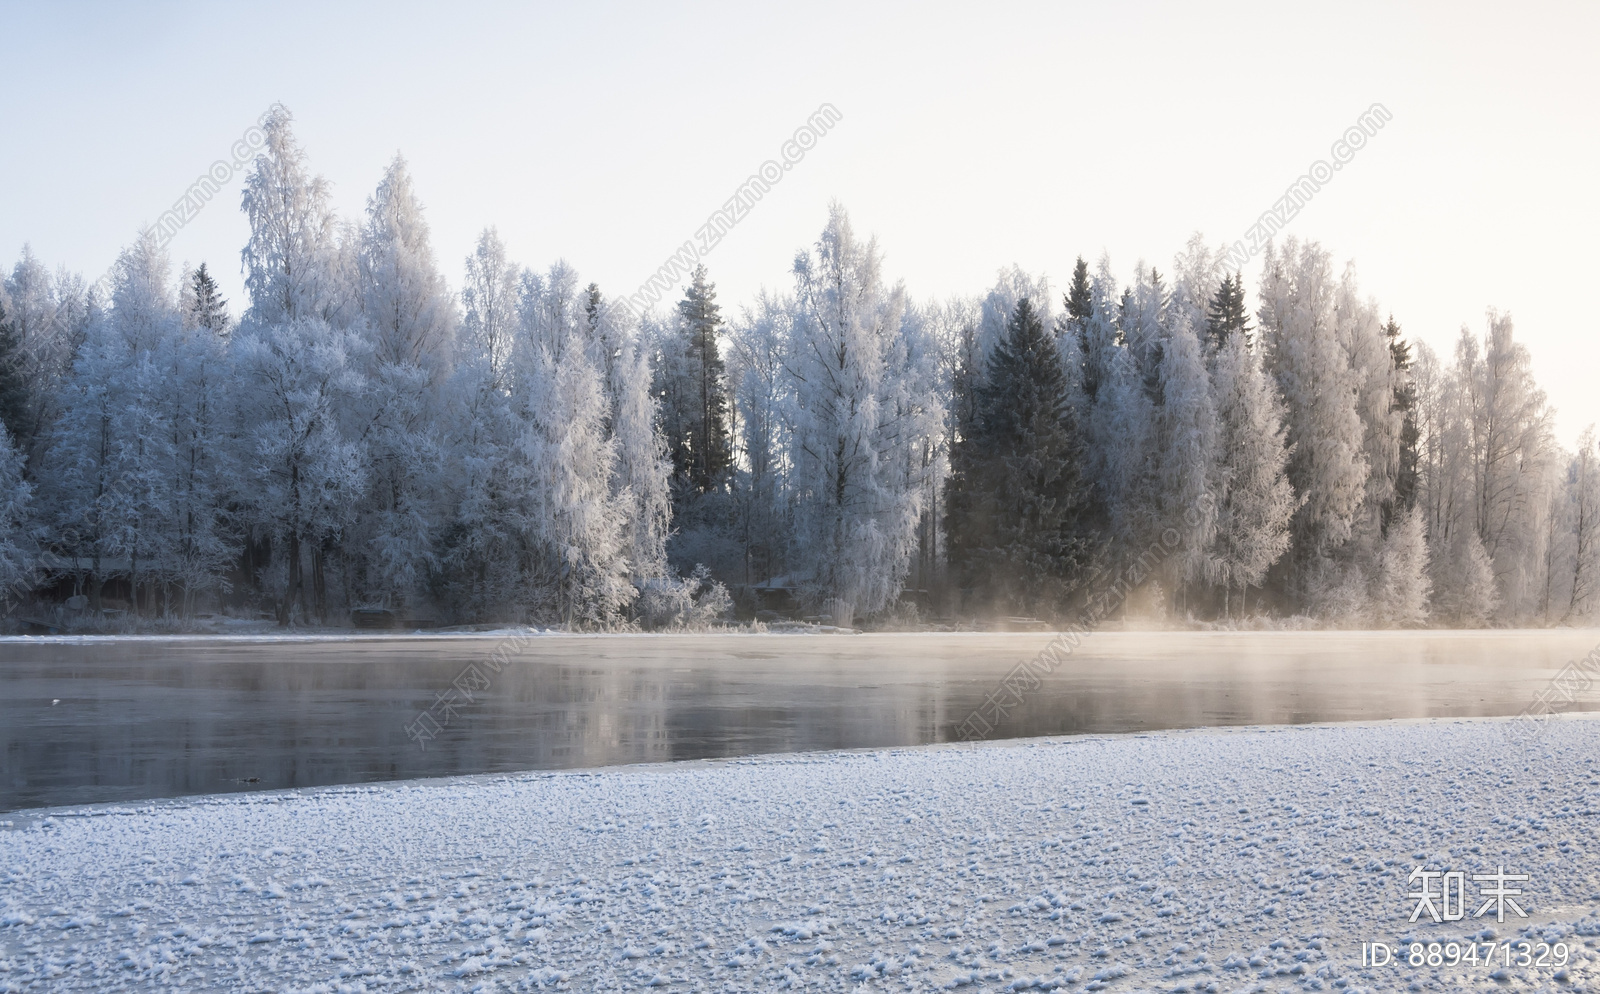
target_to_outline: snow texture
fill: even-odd
[[[1183,732],[827,754],[250,795],[13,814],[0,833],[0,991],[102,991],[165,988],[307,991],[471,991],[665,989],[1271,991],[1596,989],[1596,816],[1600,814],[1599,720],[1554,719],[1533,748],[1513,747],[1504,721],[1474,720]],[[1527,921],[1408,925],[1407,873],[1421,863],[1479,873],[1499,865],[1525,874]],[[1576,951],[1566,971],[1361,966],[1361,942],[1469,937],[1568,942]]]

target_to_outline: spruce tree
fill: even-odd
[[[1248,345],[1250,328],[1242,274],[1236,274],[1223,278],[1216,293],[1210,301],[1207,313],[1206,336],[1210,352],[1214,354],[1225,346],[1230,335],[1236,332],[1245,335]]]
[[[1030,300],[1020,300],[1001,339],[989,356],[981,385],[962,385],[973,392],[972,412],[952,447],[946,523],[950,561],[958,580],[978,605],[1039,613],[1057,613],[1073,585],[1083,546],[1077,529],[1084,502],[1078,469],[1081,449],[1066,392],[1067,384],[1053,336],[1047,333]]]
[[[220,336],[228,330],[229,319],[226,302],[213,278],[208,273],[206,265],[203,261],[192,276],[192,298],[189,302],[191,308],[190,317],[192,324],[197,327],[206,327]]]
[[[1093,311],[1090,283],[1085,260],[1080,255],[1076,261],[1070,287],[1064,297],[1066,312],[1064,327],[1077,335],[1082,366],[1082,383],[1085,396],[1091,404],[1098,394],[1099,380],[1095,365],[1090,361],[1091,347],[1089,336],[1088,320]]]
[[[1401,336],[1401,328],[1391,315],[1383,330],[1388,341],[1391,360],[1397,385],[1393,395],[1393,410],[1400,412],[1403,418],[1400,437],[1400,453],[1392,504],[1384,508],[1383,522],[1385,529],[1397,512],[1410,511],[1414,506],[1417,498],[1419,445],[1420,433],[1416,417],[1417,393],[1410,376],[1411,358],[1410,344]]]
[[[0,299],[0,420],[9,436],[21,446],[23,441],[32,437],[25,424],[29,410],[28,385],[24,374],[21,342],[5,309],[4,301]]]
[[[591,282],[585,289],[585,312],[591,337],[597,336],[599,332],[600,316],[603,298],[597,283]]]
[[[706,493],[719,487],[731,462],[725,370],[716,335],[723,322],[716,300],[715,285],[708,281],[705,266],[699,265],[693,272],[691,282],[678,306],[683,350],[687,360],[687,399],[689,409],[681,414],[682,433],[670,441],[674,469],[696,492]]]

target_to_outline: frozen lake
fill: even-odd
[[[387,637],[331,641],[130,640],[94,641],[0,640],[0,810],[472,773],[581,767],[792,751],[925,744],[958,738],[955,728],[999,689],[1001,678],[1051,640],[1046,634],[884,635],[538,636],[486,682],[461,676],[500,645],[499,637]],[[1070,660],[1000,721],[991,738],[1230,725],[1515,714],[1529,703],[1561,666],[1600,643],[1600,630],[1517,632],[1235,633],[1091,633]],[[1593,687],[1579,706],[1600,710],[1600,687]],[[437,733],[420,744],[410,734],[420,727]],[[415,725],[425,711],[438,723]]]

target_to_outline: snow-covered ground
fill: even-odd
[[[1600,989],[1600,719],[1556,718],[1533,749],[1513,745],[1499,719],[1216,730],[823,754],[200,798],[147,805],[14,813],[0,834],[0,990],[416,990],[641,989],[759,991],[785,987],[826,990],[1028,989],[1186,991]],[[1421,863],[1450,870],[1523,872],[1526,919],[1408,925],[1407,874]],[[1408,966],[1403,948],[1389,967],[1363,968],[1362,943],[1465,939],[1570,943],[1568,969]]]

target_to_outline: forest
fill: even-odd
[[[1142,261],[1120,279],[1108,259],[1078,261],[1064,290],[1013,266],[985,294],[916,301],[882,270],[883,253],[836,204],[779,289],[728,309],[702,266],[674,305],[636,319],[562,261],[540,271],[512,261],[494,227],[484,230],[453,288],[439,266],[405,160],[396,156],[358,218],[339,217],[281,110],[243,184],[245,301],[226,302],[206,265],[178,272],[152,232],[141,232],[99,281],[48,266],[25,248],[0,290],[0,583],[8,615],[67,617],[83,629],[175,628],[225,612],[297,626],[346,625],[354,609],[454,625],[504,623],[653,631],[787,617],[890,628],[1068,621],[1114,591],[1117,617],[1129,623],[1323,627],[1460,627],[1580,624],[1593,618],[1600,557],[1600,468],[1593,429],[1566,450],[1509,315],[1492,311],[1445,356],[1414,340],[1318,242],[1287,238],[1268,247],[1254,288],[1197,234],[1163,271]]]

